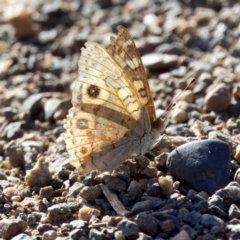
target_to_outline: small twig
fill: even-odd
[[[191,195],[184,197],[177,201],[166,206],[165,206],[158,210],[154,212],[151,212],[147,211],[141,212],[131,216],[131,218],[134,218],[136,215],[141,214],[148,214],[150,216],[160,216],[170,212],[174,209],[172,208],[179,207],[185,203],[190,200],[198,194],[191,194]],[[129,214],[128,216],[130,216]]]
[[[123,205],[118,198],[116,194],[108,189],[107,186],[103,185],[101,186],[103,193],[109,202],[112,207],[116,212],[119,215],[124,216],[130,213],[126,210]]]
[[[184,197],[177,201],[173,203],[163,207],[157,211],[154,211],[156,212],[149,214],[152,216],[158,216],[166,213],[164,212],[167,211],[174,209],[173,208],[179,207],[190,200],[194,198],[192,197],[194,197],[198,194],[191,194],[191,195]]]
[[[94,223],[91,225],[87,227],[91,228],[95,228],[102,227],[107,227],[107,223],[106,222],[103,222],[99,223]]]

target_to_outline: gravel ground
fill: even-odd
[[[101,240],[112,239],[122,240],[127,239],[162,239],[182,240],[240,239],[240,133],[240,6],[239,1],[224,1],[184,0],[180,1],[148,0],[139,1],[107,0],[84,1],[70,0],[42,0],[32,1],[0,0],[0,239],[78,239],[82,240],[89,239]],[[93,40],[106,47],[109,43],[109,37],[115,34],[118,24],[126,27],[134,39],[145,66],[158,117],[177,94],[194,78],[195,82],[182,93],[170,115],[165,137],[158,146],[145,156],[127,160],[117,171],[101,173],[94,171],[83,177],[68,162],[68,155],[63,138],[63,121],[71,105],[71,90],[78,75],[78,62],[81,48],[86,41]]]

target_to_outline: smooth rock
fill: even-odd
[[[0,238],[8,239],[13,236],[20,232],[25,231],[27,228],[27,223],[25,221],[17,219],[2,219],[0,222]]]
[[[183,219],[183,221],[191,226],[194,226],[200,222],[201,218],[201,214],[195,211],[191,212],[189,212],[184,214]]]
[[[159,192],[160,196],[167,196],[167,195],[172,193],[173,191],[173,180],[171,176],[160,176],[158,179],[159,186],[160,190]]]
[[[46,198],[46,199],[50,198],[53,194],[53,190],[52,186],[48,186],[46,187],[42,187],[39,192],[39,196],[41,199]]]
[[[179,239],[184,240],[190,240],[193,238],[190,238],[189,234],[184,230],[181,231],[174,237],[169,240],[181,240]]]
[[[219,189],[223,187],[228,183],[230,174],[230,150],[229,145],[225,142],[218,140],[203,140],[199,141],[194,141],[183,145],[174,150],[168,157],[167,162],[167,166],[171,172],[179,178],[183,180],[198,191],[204,191],[211,195],[212,194]]]
[[[80,192],[80,196],[88,201],[93,201],[98,198],[102,191],[100,186],[96,185],[98,186],[89,186],[91,187],[86,186],[82,188]]]
[[[9,157],[9,161],[11,166],[14,167],[20,167],[24,166],[24,151],[22,146],[19,141],[11,140],[7,145],[5,151],[5,155]]]
[[[208,93],[205,97],[204,101],[205,101],[206,108],[210,111],[216,111],[220,112],[225,111],[228,107],[230,103],[231,99],[231,94],[226,85],[224,84],[219,84],[219,85],[215,87],[210,91]]]
[[[141,201],[136,203],[132,208],[131,213],[134,214],[134,215],[142,212],[151,210],[153,206],[152,202],[149,200],[144,200],[146,201]]]
[[[138,225],[139,228],[141,232],[145,232],[144,233],[153,237],[156,237],[158,234],[160,229],[159,228],[159,221],[154,217],[150,216],[146,214],[140,214],[136,216],[134,220]]]
[[[170,44],[166,43],[164,43],[158,46],[154,51],[154,52],[166,54],[171,54],[180,55],[184,54],[184,45],[182,43],[178,42],[174,42]]]
[[[9,140],[11,140],[19,138],[23,136],[23,130],[22,128],[23,122],[19,121],[17,122],[13,122],[8,124],[4,130],[6,131],[6,138]]]
[[[240,193],[240,185],[236,182],[231,182],[224,188],[217,191],[215,195],[219,197],[227,204],[227,203],[230,204],[234,203],[239,205],[240,203],[240,197],[239,199]]]
[[[21,38],[25,38],[32,35],[34,32],[34,22],[32,16],[34,13],[30,10],[32,9],[29,5],[16,2],[16,3],[13,8],[11,5],[7,5],[5,10],[4,13],[4,17],[5,21],[11,24],[15,30],[17,37]]]
[[[92,228],[89,233],[89,239],[100,240],[106,239],[105,238],[105,237],[104,233],[101,232],[94,228]]]
[[[231,204],[231,205],[228,211],[229,219],[233,219],[235,218],[240,219],[240,209],[235,204]]]
[[[139,237],[135,240],[149,240],[154,239],[150,236],[140,232],[139,235]]]
[[[36,186],[43,187],[49,185],[52,181],[52,176],[48,168],[48,167],[44,161],[44,157],[40,157],[35,165],[32,169],[28,171],[25,177],[25,184],[28,186],[32,187]]]
[[[41,101],[43,97],[42,94],[34,94],[30,95],[27,99],[25,99],[22,105],[22,110],[27,112],[31,112],[29,113],[34,114],[38,112],[41,106]]]
[[[57,110],[61,102],[61,100],[60,99],[50,98],[52,99],[48,99],[45,104],[44,107],[45,119],[46,121],[50,120],[53,116],[54,114]]]
[[[32,240],[34,239],[30,236],[24,233],[21,233],[11,238],[11,240]]]
[[[201,218],[201,224],[205,227],[210,228],[216,226],[223,228],[224,227],[224,223],[223,220],[222,220],[219,218],[213,215],[207,214],[203,214]]]
[[[175,55],[164,54],[158,53],[149,53],[151,54],[144,55],[142,58],[143,65],[151,71],[158,71],[172,67],[178,66],[177,65],[179,56]]]
[[[57,236],[57,232],[54,230],[49,230],[45,232],[44,232],[43,236],[43,240],[55,240]]]
[[[123,192],[126,191],[127,187],[126,182],[125,182],[122,180],[116,177],[110,176],[106,176],[104,180],[108,188],[115,191],[119,192]]]
[[[160,226],[162,231],[165,233],[169,234],[174,231],[176,227],[175,226],[174,222],[172,220],[168,219],[167,220],[160,222]]]
[[[78,216],[79,219],[85,221],[89,222],[89,220],[90,220],[92,216],[99,216],[101,214],[100,210],[97,209],[93,207],[83,206],[83,207],[79,209]]]
[[[187,114],[186,111],[185,111],[181,108],[174,108],[171,113],[171,116],[174,121],[178,123],[182,123],[186,122],[187,118]]]
[[[119,230],[121,230],[125,237],[129,238],[130,239],[134,239],[138,237],[139,235],[139,230],[138,225],[134,222],[127,219],[123,219],[117,226]]]

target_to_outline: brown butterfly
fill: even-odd
[[[70,155],[70,163],[76,167],[81,174],[86,174],[92,170],[96,169],[100,171],[113,170],[123,163],[127,158],[135,156],[143,155],[155,146],[161,138],[160,130],[163,128],[165,115],[156,121],[155,109],[143,65],[140,56],[132,38],[127,30],[121,26],[117,26],[118,38],[111,37],[111,42],[107,50],[96,42],[88,41],[82,49],[79,64],[79,77],[76,82],[72,94],[72,102],[73,106],[69,111],[64,127],[67,131],[64,138]]]

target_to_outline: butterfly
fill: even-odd
[[[132,38],[127,30],[121,26],[117,26],[118,36],[110,38],[110,43],[107,49],[95,42],[91,41],[86,42],[84,47],[81,50],[81,54],[79,62],[79,76],[75,83],[72,93],[72,103],[73,107],[69,110],[64,126],[66,133],[64,137],[66,144],[66,148],[70,155],[69,162],[78,169],[79,173],[84,175],[93,170],[106,171],[110,171],[115,169],[123,163],[127,158],[143,155],[153,148],[162,138],[161,134],[164,124],[166,116],[162,115],[160,118],[156,119],[155,109],[148,82],[139,53]]]

